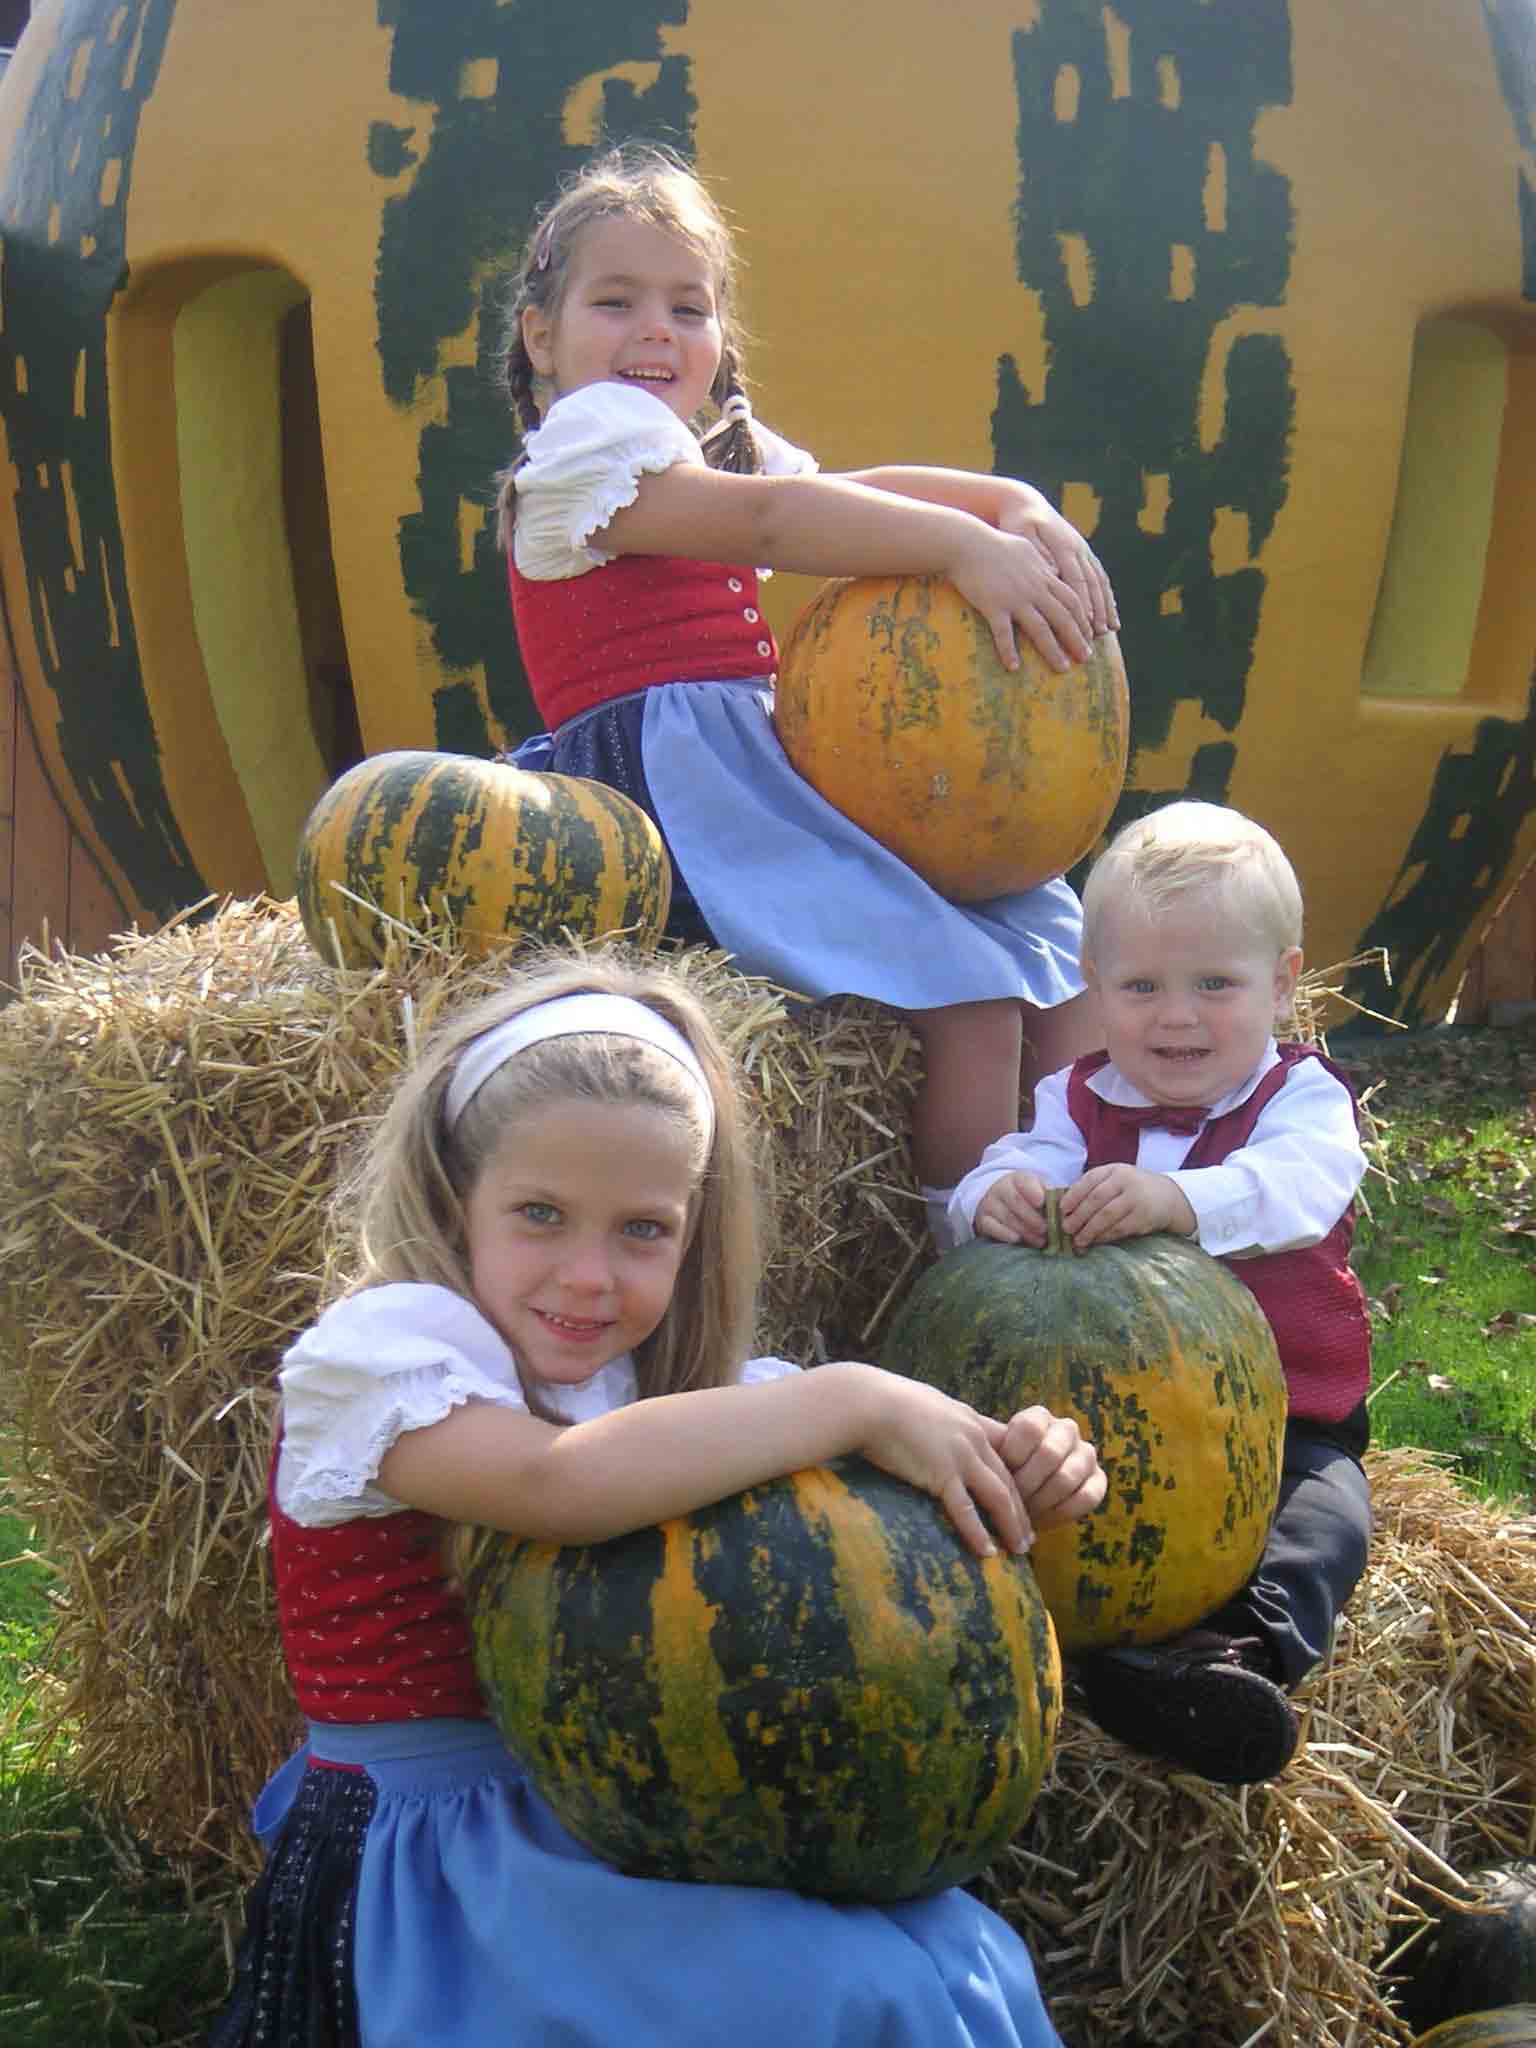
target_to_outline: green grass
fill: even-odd
[[[1400,1054],[1383,1048],[1373,1062],[1380,1084],[1370,1103],[1382,1120],[1378,1157],[1383,1170],[1367,1182],[1369,1209],[1357,1237],[1357,1266],[1374,1311],[1373,1436],[1382,1446],[1419,1445],[1444,1454],[1477,1492],[1521,1507],[1536,1500],[1536,1128],[1531,1087],[1536,1080],[1536,1040],[1496,1032],[1430,1042]]]
[[[1373,1173],[1358,1243],[1360,1273],[1375,1309],[1374,1437],[1382,1445],[1418,1444],[1443,1453],[1472,1486],[1496,1499],[1529,1504],[1536,1483],[1536,1036],[1484,1033],[1335,1049],[1384,1122],[1379,1156],[1389,1179]],[[36,1753],[36,1672],[50,1624],[49,1573],[41,1563],[4,1564],[32,1546],[27,1525],[0,1511],[0,2044],[13,2048],[195,2048],[224,1991],[223,1889],[198,1894],[184,1875],[150,1855],[73,1790],[55,1760]]]
[[[23,1561],[33,1541],[27,1524],[0,1512],[0,2042],[14,2048],[194,2048],[223,1992],[226,1972],[217,1896],[198,1897],[187,1878],[145,1850],[70,1786],[55,1757],[38,1753],[38,1665],[51,1625],[50,1574],[43,1564]]]

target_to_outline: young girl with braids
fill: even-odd
[[[1086,657],[1091,638],[1118,624],[1108,580],[1083,538],[1029,485],[995,476],[933,468],[880,468],[836,477],[754,420],[743,388],[731,238],[720,212],[690,168],[664,151],[631,144],[595,159],[537,216],[512,300],[504,372],[525,439],[522,457],[503,478],[499,508],[519,641],[536,702],[555,734],[518,750],[520,764],[603,780],[633,797],[656,820],[673,858],[673,935],[724,947],[745,971],[765,974],[812,999],[855,993],[905,1011],[923,1043],[925,1082],[914,1110],[913,1157],[936,1238],[945,1243],[947,1193],[988,1144],[1016,1124],[1023,1064],[1046,1073],[1100,1042],[1077,966],[1080,907],[1065,881],[970,906],[952,904],[826,802],[792,769],[772,729],[775,640],[759,609],[756,566],[831,575],[930,573],[947,577],[987,619],[1003,661],[1016,669],[1018,632],[1061,670]]]
[[[1021,1940],[958,1888],[887,1907],[833,1904],[781,1890],[637,1879],[599,1860],[565,1831],[485,1716],[462,1605],[441,1556],[446,1524],[468,1521],[542,1541],[593,1545],[842,1453],[859,1453],[941,1500],[962,1541],[979,1554],[1093,1510],[1105,1477],[1073,1422],[1036,1407],[1003,1422],[869,1364],[796,1367],[747,1355],[757,1307],[757,1193],[732,1070],[708,1017],[675,976],[596,955],[550,963],[442,1025],[396,1090],[356,1181],[337,1200],[357,1282],[288,1350],[281,1375],[282,1432],[271,1478],[272,1556],[285,1655],[310,1735],[257,1802],[269,1861],[253,1892],[234,1992],[209,2048],[716,2048],[1059,2048]]]

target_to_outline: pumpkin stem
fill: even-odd
[[[1051,1188],[1044,1191],[1043,1212],[1047,1235],[1043,1250],[1048,1255],[1073,1255],[1074,1247],[1071,1239],[1063,1226],[1060,1213],[1061,1199],[1066,1190],[1058,1188]]]

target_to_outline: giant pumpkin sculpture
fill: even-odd
[[[389,7],[288,0],[40,0],[0,88],[0,404],[9,482],[0,511],[0,571],[12,651],[47,775],[128,913],[153,921],[213,890],[288,892],[299,826],[324,787],[359,756],[405,748],[491,755],[532,721],[489,518],[494,473],[516,450],[495,377],[501,278],[535,204],[601,139],[665,135],[692,152],[742,228],[753,385],[762,414],[832,469],[929,462],[1031,477],[1086,531],[1115,581],[1133,700],[1127,812],[1182,792],[1235,804],[1280,835],[1303,877],[1317,960],[1388,946],[1395,982],[1356,990],[1405,1019],[1438,1016],[1503,889],[1535,846],[1536,438],[1536,0],[1243,0],[977,0],[936,20],[926,0],[781,1],[744,28],[741,0],[391,0]],[[811,591],[781,577],[766,600],[781,632]],[[785,176],[785,96],[763,82],[793,80],[794,176]]]

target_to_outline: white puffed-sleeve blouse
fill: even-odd
[[[472,1399],[527,1412],[515,1358],[499,1334],[469,1299],[434,1283],[395,1283],[363,1290],[330,1306],[286,1353],[281,1371],[283,1439],[276,1480],[277,1506],[302,1526],[327,1527],[355,1518],[392,1515],[405,1507],[376,1484],[379,1465],[400,1434],[429,1426]],[[541,1386],[541,1398],[569,1423],[589,1420],[636,1399],[635,1367],[626,1353],[577,1386]],[[788,1361],[769,1357],[748,1360],[738,1377],[743,1384],[783,1377],[800,1369]]]

